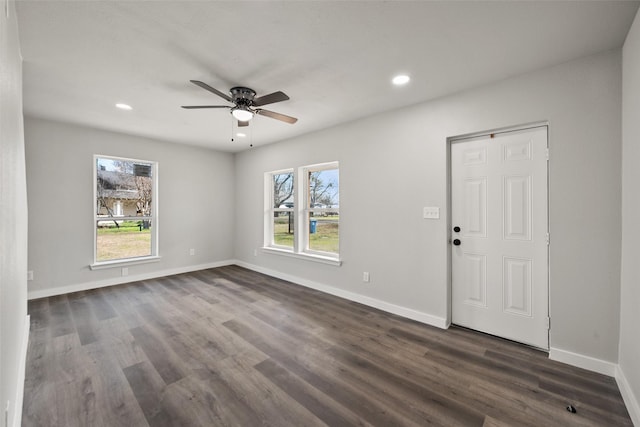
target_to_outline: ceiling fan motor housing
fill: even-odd
[[[237,105],[251,106],[253,102],[256,92],[250,88],[242,87],[234,87],[229,90],[232,96],[232,101]]]

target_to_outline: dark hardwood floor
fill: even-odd
[[[460,328],[437,329],[234,266],[213,269],[32,301],[28,304],[31,320],[23,414],[23,426],[350,426],[354,425],[397,426],[632,426],[614,379],[549,360],[546,354],[524,346]],[[578,410],[574,415],[565,409],[570,403]]]

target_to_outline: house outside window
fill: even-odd
[[[94,266],[137,260],[142,260],[157,256],[157,163],[150,161],[95,155],[94,160],[94,227],[95,231]]]
[[[296,170],[290,169],[265,173],[265,227],[264,250],[272,250],[276,253],[288,253],[292,255],[337,261],[339,257],[339,166],[336,162],[300,167]]]

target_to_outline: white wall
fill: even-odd
[[[22,91],[21,62],[14,3],[9,1],[9,18],[5,13],[4,6],[0,11],[0,421],[0,426],[5,426],[5,407],[9,403],[8,425],[20,425],[21,407],[24,376],[24,359],[26,348],[26,338],[25,334],[28,330],[27,313],[27,285],[26,281],[27,253],[27,208],[22,107]]]
[[[448,317],[447,239],[447,137],[540,121],[549,121],[551,157],[550,168],[551,285],[550,296],[552,323],[549,342],[554,348],[615,363],[618,357],[621,214],[621,52],[617,50],[574,61],[424,104],[371,117],[294,139],[244,152],[236,155],[237,210],[236,235],[236,258],[264,270],[270,270],[409,309],[435,319]],[[256,258],[253,250],[262,246],[263,212],[263,172],[332,160],[340,161],[341,249],[342,267],[336,267],[260,252]],[[440,206],[441,220],[422,220],[422,206]],[[361,281],[363,271],[371,272],[371,283],[366,284]]]
[[[234,206],[234,194],[233,155],[205,149],[158,141],[27,117],[25,121],[25,130],[29,210],[29,270],[34,270],[34,280],[29,283],[29,298],[87,287],[94,287],[146,276],[155,276],[173,271],[183,271],[233,258]],[[129,278],[122,278],[120,268],[91,271],[88,266],[93,262],[94,227],[93,220],[93,154],[98,154],[158,161],[159,205],[159,253],[161,262],[129,266]],[[195,249],[195,256],[188,255],[191,248]]]
[[[623,48],[623,86],[622,135],[623,139],[622,176],[623,191],[622,210],[622,253],[620,333],[619,364],[626,380],[627,394],[625,398],[628,407],[634,418],[635,425],[640,425],[640,334],[638,330],[640,323],[640,194],[639,188],[640,178],[640,168],[638,164],[640,157],[640,12],[636,17]]]

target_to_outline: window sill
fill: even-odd
[[[99,262],[89,265],[90,270],[97,270],[111,268],[142,264],[150,263],[159,262],[161,258],[160,256],[150,256],[146,257],[143,257],[131,259]]]
[[[336,258],[313,254],[305,253],[295,253],[291,251],[269,247],[261,247],[262,252],[272,254],[295,258],[304,260],[336,266],[341,266],[342,261],[340,259]]]

